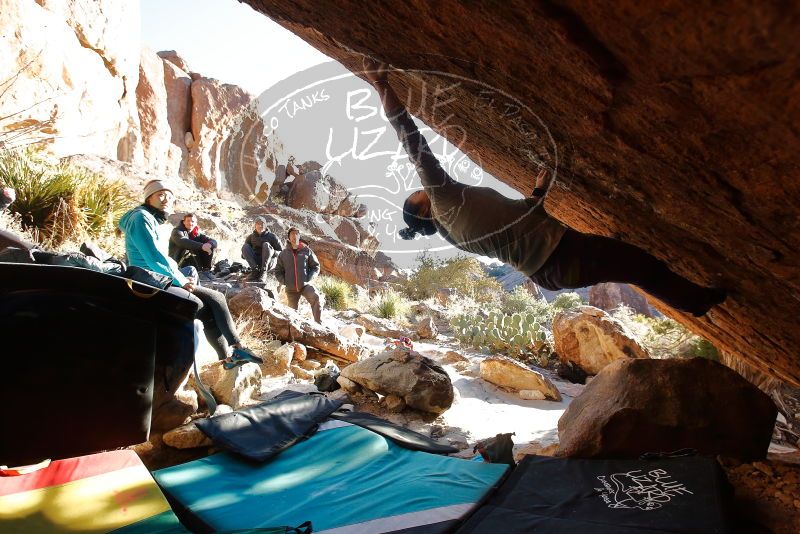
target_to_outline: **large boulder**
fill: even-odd
[[[730,290],[728,300],[705,317],[695,318],[653,300],[654,305],[718,347],[751,362],[760,370],[800,386],[800,338],[797,334],[800,286],[800,226],[796,225],[800,194],[800,144],[796,76],[800,64],[795,20],[800,16],[799,2],[738,2],[732,9],[721,9],[717,3],[680,0],[668,2],[496,2],[448,2],[439,10],[448,16],[438,24],[420,1],[395,0],[381,3],[381,9],[364,9],[358,0],[337,0],[335,9],[319,10],[313,0],[242,0],[348,68],[360,72],[365,55],[394,66],[390,77],[418,118],[455,143],[485,170],[522,194],[532,191],[539,168],[553,169],[552,184],[545,199],[546,211],[577,231],[621,238],[667,263],[672,271],[702,285],[719,285]],[[403,39],[393,38],[402,27]]]
[[[342,360],[355,361],[369,354],[369,350],[360,344],[352,342],[330,329],[315,322],[309,321],[292,309],[279,303],[273,299],[262,289],[255,287],[248,287],[237,294],[228,301],[229,307],[234,315],[265,322],[274,336],[281,341],[290,342],[297,342],[308,347],[312,347]]]
[[[381,318],[370,314],[363,314],[354,319],[356,324],[361,326],[369,333],[379,337],[393,338],[397,338],[408,335],[408,332],[402,329],[390,319]]]
[[[557,401],[561,401],[560,393],[550,380],[541,373],[532,369],[513,359],[502,356],[493,356],[483,359],[480,363],[480,375],[482,379],[498,386],[521,392],[523,397],[530,399],[539,398],[530,392],[535,391],[543,393],[541,398]]]
[[[171,146],[169,147],[171,160],[178,160],[178,165],[176,169],[181,176],[185,176],[187,172],[186,164],[188,159],[188,149],[186,145],[186,134],[191,132],[191,114],[192,110],[191,91],[192,80],[187,73],[171,62],[162,59],[164,75],[163,75],[166,94],[166,117],[169,125]]]
[[[745,459],[765,457],[771,438],[777,410],[770,398],[735,372],[721,364],[707,359],[696,358],[687,360],[624,359],[611,363],[589,383],[581,395],[574,399],[558,422],[559,442],[558,455],[574,457],[636,457],[647,452],[671,451],[683,448],[695,448],[702,454],[720,454]]]
[[[323,175],[321,171],[314,169],[299,175],[291,182],[288,194],[286,198],[286,204],[290,207],[297,209],[307,209],[317,213],[337,214],[347,216],[355,216],[361,207],[343,184],[329,175]]]
[[[649,358],[647,352],[633,337],[622,324],[600,309],[589,306],[582,306],[556,315],[553,320],[553,334],[555,351],[563,362],[572,362],[591,375],[597,374],[608,364],[618,359],[635,358]]]
[[[200,377],[203,382],[210,390],[217,402],[230,406],[235,410],[257,403],[261,392],[261,383],[262,375],[261,368],[256,363],[248,363],[229,370],[224,369],[222,362],[217,361],[204,368],[201,372]],[[194,389],[198,389],[196,383]]]
[[[610,282],[597,284],[593,286],[589,289],[589,304],[605,311],[611,311],[622,305],[632,309],[636,313],[650,317],[654,316],[644,296],[627,284]]]
[[[426,412],[441,414],[450,407],[454,398],[453,386],[449,377],[442,367],[430,359],[412,351],[397,349],[383,352],[374,356],[347,366],[341,372],[344,384],[350,385],[349,381],[376,393],[386,396],[392,395],[403,400],[406,406]]]

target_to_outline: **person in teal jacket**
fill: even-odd
[[[220,360],[225,360],[224,366],[229,369],[247,362],[263,363],[262,359],[254,355],[242,346],[224,296],[220,292],[198,285],[196,270],[192,267],[180,269],[175,261],[167,254],[172,227],[167,222],[167,213],[171,212],[175,198],[172,185],[164,180],[151,180],[144,187],[144,203],[121,216],[119,227],[125,234],[125,244],[128,263],[172,278],[172,287],[167,290],[195,301],[198,306],[197,318],[203,322],[206,338],[217,353]]]

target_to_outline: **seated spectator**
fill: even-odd
[[[266,220],[262,217],[257,217],[254,224],[254,230],[246,239],[245,243],[242,248],[242,258],[246,260],[249,266],[253,271],[252,280],[263,282],[267,272],[273,269],[277,262],[278,255],[283,249],[276,235],[270,231],[266,229]]]
[[[165,180],[152,180],[145,185],[142,204],[124,214],[120,220],[119,227],[125,234],[126,252],[129,264],[147,269],[172,278],[172,287],[167,291],[195,301],[198,306],[197,318],[203,322],[206,337],[227,370],[247,362],[263,363],[262,359],[254,355],[242,346],[224,296],[220,292],[198,285],[195,277],[186,276],[194,271],[193,267],[179,268],[177,264],[168,254],[170,228],[167,223],[167,214],[171,211],[174,200],[173,187]]]
[[[204,234],[200,233],[196,216],[192,213],[187,213],[179,224],[172,231],[168,248],[170,257],[180,266],[194,266],[200,271],[209,271],[213,264],[213,256],[218,242]]]

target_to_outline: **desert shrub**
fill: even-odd
[[[495,304],[502,291],[500,284],[492,278],[486,275],[477,259],[460,255],[452,258],[444,259],[436,258],[428,254],[424,254],[418,257],[418,266],[402,287],[403,292],[410,298],[414,300],[423,300],[433,297],[439,288],[453,288],[460,294],[481,303],[488,304]]]
[[[353,293],[351,285],[344,281],[333,277],[324,276],[320,278],[318,287],[325,296],[326,306],[336,310],[343,310],[350,307]]]
[[[512,292],[503,295],[501,308],[504,313],[510,314],[526,312],[537,305],[538,298],[529,292],[524,286],[520,285],[515,288]]]
[[[374,298],[371,306],[369,312],[376,316],[388,319],[401,319],[406,316],[410,308],[410,303],[400,293],[393,290],[388,290],[381,293]]]
[[[116,222],[123,213],[135,204],[122,183],[108,181],[99,176],[71,166],[51,163],[30,150],[20,151],[2,150],[0,154],[0,186],[14,188],[16,193],[16,200],[8,209],[18,215],[22,227],[32,233],[37,241],[50,247],[57,248],[69,239],[79,240],[84,237],[97,238],[112,235]]]
[[[565,311],[568,311],[584,304],[584,302],[578,294],[574,292],[570,292],[566,293],[562,293],[556,296],[550,304],[552,311],[552,315]]]
[[[610,314],[618,320],[648,352],[652,358],[664,359],[669,358],[685,358],[702,357],[719,361],[719,354],[716,348],[710,342],[694,334],[678,322],[666,317],[648,317],[635,313],[628,307],[620,306]]]

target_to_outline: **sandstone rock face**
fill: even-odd
[[[175,175],[177,170],[169,159],[171,140],[171,131],[167,113],[167,93],[164,77],[164,62],[151,50],[143,48],[141,52],[140,61],[139,79],[136,91],[136,98],[139,117],[144,155],[147,164],[156,174]]]
[[[442,413],[450,407],[454,399],[453,387],[448,375],[439,365],[415,352],[398,349],[387,351],[348,366],[341,370],[341,377],[369,390],[387,396],[392,395],[403,400],[408,407],[431,413]],[[394,409],[398,407],[396,400],[392,398]]]
[[[188,73],[192,72],[188,64],[183,57],[182,57],[174,50],[169,50],[165,51],[160,51],[156,54],[166,62],[170,63],[188,75]]]
[[[135,107],[135,90],[137,86],[140,42],[138,4],[121,0],[77,0],[69,1],[44,0],[37,2],[4,1],[0,13],[0,83],[4,84],[0,108],[0,133],[14,131],[16,136],[11,145],[45,139],[44,148],[58,156],[85,153],[132,161],[141,158],[141,149],[138,145],[138,118]]]
[[[187,175],[188,148],[186,144],[186,135],[191,132],[191,113],[192,109],[191,92],[191,79],[187,73],[168,61],[163,61],[164,81],[166,96],[166,117],[169,125],[171,146],[169,147],[171,160],[178,160],[177,170],[179,175],[183,176]]]
[[[191,116],[192,145],[189,150],[188,163],[189,173],[200,187],[211,190],[220,191],[224,189],[249,197],[256,195],[264,199],[270,192],[270,188],[275,178],[274,171],[275,163],[271,155],[282,156],[282,145],[275,135],[267,136],[252,96],[238,86],[221,83],[216,79],[194,76],[191,86],[192,111]]]
[[[542,393],[544,398],[556,401],[561,401],[561,396],[558,390],[547,377],[515,360],[501,356],[490,356],[480,362],[480,378],[499,386],[519,391],[526,391],[526,397],[532,397],[531,391],[538,391]]]
[[[631,309],[636,313],[650,317],[654,316],[644,296],[639,293],[627,284],[613,283],[602,283],[591,287],[589,290],[589,305],[596,307],[605,311],[611,311],[623,304]]]
[[[702,454],[721,454],[744,459],[765,457],[768,448],[777,411],[769,397],[726,366],[706,359],[696,358],[689,360],[676,359],[668,360],[634,359],[619,360],[609,365],[589,383],[580,396],[573,400],[558,423],[560,445],[557,455],[576,457],[637,457],[644,452],[671,451],[687,447],[696,449]]]
[[[553,320],[553,333],[555,350],[561,360],[573,362],[587,373],[593,375],[597,374],[608,364],[618,359],[627,358],[649,358],[647,352],[620,323],[601,310],[590,306],[583,306],[556,315]]]
[[[289,342],[296,341],[308,347],[312,347],[346,361],[356,361],[369,353],[368,349],[356,343],[351,342],[328,328],[307,320],[293,310],[278,303],[269,297],[263,289],[252,287],[248,287],[237,294],[229,300],[229,307],[233,314],[267,322],[272,333],[278,339]]]
[[[800,385],[800,342],[795,321],[800,313],[800,270],[796,252],[800,247],[800,226],[793,223],[800,208],[800,180],[792,179],[800,162],[800,138],[795,133],[800,117],[793,80],[800,64],[794,22],[800,14],[800,5],[740,3],[721,14],[716,6],[681,0],[668,5],[529,2],[515,1],[487,7],[448,0],[437,5],[437,13],[447,13],[446,21],[432,17],[424,2],[396,0],[368,10],[354,0],[339,0],[329,9],[319,10],[311,0],[245,0],[252,6],[352,70],[360,70],[362,53],[399,68],[390,78],[417,117],[452,141],[490,173],[526,195],[531,189],[540,164],[556,173],[544,205],[550,214],[579,231],[622,238],[667,262],[674,271],[698,283],[729,288],[731,297],[709,316],[694,319],[654,301],[655,306],[724,350],[750,361],[761,370]],[[401,39],[393,38],[399,28],[406,28]],[[447,98],[433,97],[440,88]],[[487,85],[498,90],[486,96]]]

